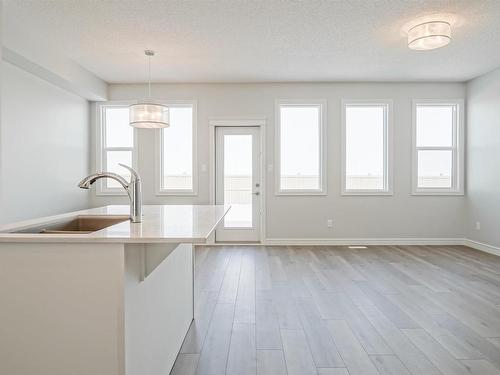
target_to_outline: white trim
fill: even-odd
[[[163,100],[161,101],[156,101],[168,107],[192,107],[192,169],[193,173],[192,180],[192,189],[187,190],[171,189],[166,189],[162,187],[163,161],[163,135],[163,129],[157,129],[155,132],[155,161],[154,165],[155,171],[155,192],[156,196],[198,196],[198,164],[197,151],[198,147],[197,138],[197,131],[198,127],[197,118],[197,100]]]
[[[236,127],[259,126],[266,126],[266,118],[258,118],[256,119],[209,119],[209,126],[223,126]]]
[[[261,180],[260,197],[260,210],[261,214],[260,223],[260,235],[261,241],[266,235],[266,191],[267,182],[265,165],[266,161],[266,150],[267,146],[266,139],[266,130],[267,120],[264,118],[244,118],[240,119],[209,119],[209,204],[215,204],[216,200],[216,193],[215,189],[216,179],[215,167],[216,159],[215,153],[216,131],[216,127],[220,126],[237,127],[244,127],[255,126],[260,128],[260,145],[261,149],[260,166]],[[207,240],[207,244],[215,244],[215,236],[211,235]]]
[[[274,160],[275,164],[274,169],[275,196],[304,196],[327,195],[327,99],[279,99],[275,101],[275,119]],[[319,133],[320,139],[319,141],[320,145],[320,189],[308,190],[282,190],[280,184],[281,167],[280,138],[281,123],[280,108],[283,106],[312,106],[319,107],[320,115]]]
[[[493,255],[500,256],[500,248],[492,245],[483,243],[465,238],[329,238],[294,238],[290,239],[280,238],[268,238],[259,243],[230,243],[230,245],[274,246],[354,246],[358,245],[377,246],[406,246],[410,245],[417,246],[464,246]],[[210,245],[219,245],[213,243]],[[221,245],[227,245],[225,242]]]
[[[488,244],[483,243],[469,239],[464,239],[464,241],[463,245],[466,246],[470,247],[474,249],[488,253],[495,255],[500,256],[500,247],[498,247]]]
[[[341,115],[341,195],[346,196],[352,195],[357,196],[366,195],[370,196],[383,195],[389,196],[393,195],[393,182],[394,178],[393,167],[393,144],[394,140],[393,131],[393,100],[389,99],[360,100],[342,99],[342,104]],[[346,154],[347,150],[346,139],[346,106],[384,106],[384,178],[385,189],[346,189],[346,164],[347,158]]]
[[[465,170],[464,165],[465,134],[464,99],[414,99],[412,103],[412,178],[411,195],[464,195],[464,176]],[[453,131],[453,143],[451,147],[419,147],[417,150],[416,139],[416,133],[417,129],[416,118],[416,110],[418,105],[427,105],[432,106],[447,105],[456,107]],[[418,188],[418,150],[452,150],[452,188]]]
[[[287,239],[281,238],[268,238],[262,241],[262,245],[303,246],[345,246],[356,245],[379,246],[396,246],[400,245],[431,246],[466,246],[474,249],[480,251],[495,255],[500,257],[500,247],[499,247],[465,238],[329,238],[318,238],[314,239],[302,238]]]
[[[352,190],[342,191],[341,189],[341,196],[393,196],[394,192],[392,190],[390,191],[375,189],[369,189],[361,190],[363,189],[358,189],[356,190]],[[344,187],[344,182],[343,185]]]
[[[262,243],[266,245],[286,245],[291,246],[295,245],[302,246],[322,246],[335,245],[339,246],[360,245],[378,246],[387,245],[464,245],[464,238],[287,238],[267,238]]]
[[[103,108],[110,107],[121,107],[128,106],[134,103],[133,101],[108,101],[104,102],[96,102],[95,111],[95,167],[96,171],[104,171],[104,146],[105,138],[103,124],[104,126],[103,119],[104,113]],[[138,171],[138,129],[133,128],[133,147],[108,147],[106,151],[132,151],[132,167]],[[123,188],[105,188],[104,185],[105,181],[102,179],[96,182],[96,196],[123,196],[127,195]]]

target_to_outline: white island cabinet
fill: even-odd
[[[0,374],[21,375],[164,375],[169,374],[193,318],[193,275],[194,257],[193,244],[204,243],[230,207],[208,205],[192,206],[143,206],[143,223],[131,223],[127,218],[129,206],[108,206],[18,223],[0,228]],[[87,228],[106,221],[109,226],[103,229]]]

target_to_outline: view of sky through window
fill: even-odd
[[[346,121],[345,128],[345,161],[346,163],[345,190],[368,190],[373,189],[380,190],[384,189],[384,166],[385,144],[384,140],[385,114],[385,106],[368,106],[348,105],[345,110]]]
[[[320,189],[320,119],[320,106],[304,106],[281,106],[280,111],[280,169],[281,173],[280,180],[280,190],[316,190]]]

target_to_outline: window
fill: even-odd
[[[97,142],[98,146],[97,155],[96,166],[98,170],[117,173],[127,180],[130,180],[130,174],[128,170],[118,165],[119,163],[136,168],[134,146],[135,133],[134,128],[129,125],[129,111],[128,104],[105,103],[97,105]],[[102,179],[98,181],[98,194],[109,195],[125,195],[126,193],[119,183],[111,179]]]
[[[392,101],[343,101],[342,142],[343,155],[342,166],[342,195],[357,195],[392,194],[392,162],[391,157],[392,135]]]
[[[278,101],[276,105],[276,161],[277,165],[276,178],[276,194],[281,195],[310,195],[326,193],[326,180],[325,127],[325,121],[326,101],[302,101],[298,102]]]
[[[159,195],[192,195],[196,194],[196,146],[196,102],[166,102],[169,108],[170,126],[159,131],[158,136],[157,160],[159,160],[157,167],[157,183]]]
[[[464,140],[463,117],[463,101],[426,101],[416,100],[413,105],[413,194],[463,194],[463,144]]]
[[[250,134],[224,134],[223,137],[223,180],[223,194],[224,204],[231,204],[231,209],[224,218],[224,227],[241,228],[253,228],[253,208],[252,204],[253,196],[253,182],[254,178],[253,161],[253,152],[255,148],[253,144],[253,136],[251,132]]]

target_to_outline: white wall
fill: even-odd
[[[1,120],[2,108],[2,104],[1,89],[0,92],[0,216],[1,218],[1,212],[5,211],[4,210],[4,206],[3,187],[4,183],[3,172],[2,143],[2,124]],[[0,1],[0,45],[3,45],[3,1]],[[0,69],[0,89],[2,84],[2,69]],[[2,48],[0,48],[0,63],[2,60]]]
[[[0,158],[2,162],[2,192],[3,206],[0,211],[0,223],[4,223],[68,211],[87,207],[89,203],[89,195],[77,187],[78,181],[88,173],[89,169],[89,115],[88,102],[8,63],[2,62],[2,97]]]
[[[328,196],[290,197],[274,195],[273,174],[266,172],[267,238],[321,238],[420,237],[463,237],[465,200],[463,196],[434,197],[430,196],[411,196],[411,99],[442,98],[465,98],[465,85],[458,83],[438,83],[432,84],[412,83],[291,83],[287,84],[159,84],[152,87],[155,97],[163,99],[198,99],[198,151],[199,195],[195,198],[154,196],[154,132],[140,129],[139,144],[139,167],[144,180],[144,201],[149,204],[182,203],[209,203],[209,172],[201,172],[200,165],[209,163],[208,138],[208,120],[215,118],[267,118],[268,122],[266,149],[267,155],[266,164],[273,164],[274,134],[274,99],[306,98],[327,99],[328,153]],[[340,196],[340,142],[341,101],[343,99],[394,99],[394,196],[369,197]],[[144,85],[110,85],[109,100],[124,100],[141,98],[144,94]],[[116,202],[128,202],[126,197],[108,197],[94,197],[92,204],[96,206]],[[325,222],[329,217],[334,219],[334,229],[328,229]]]
[[[467,84],[468,115],[467,120],[467,211],[466,235],[469,239],[494,246],[500,247],[500,233],[499,229],[500,221],[500,68],[490,73],[473,80]],[[476,230],[476,222],[480,222],[480,230]]]

